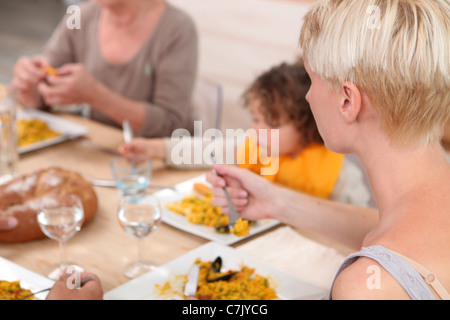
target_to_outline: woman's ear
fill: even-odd
[[[362,101],[360,89],[354,84],[350,82],[345,82],[341,85],[341,89],[342,101],[340,107],[340,113],[344,118],[347,123],[352,123],[356,120],[361,110],[361,105]]]

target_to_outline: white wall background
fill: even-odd
[[[198,29],[200,40],[200,56],[199,75],[208,79],[213,80],[221,84],[224,90],[224,101],[222,119],[222,128],[248,128],[251,124],[249,112],[241,108],[240,97],[245,88],[262,72],[284,61],[289,62],[293,61],[299,52],[298,45],[298,40],[303,19],[310,6],[303,3],[274,0],[169,0],[169,2],[187,12],[195,21]]]

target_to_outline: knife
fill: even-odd
[[[199,275],[199,267],[195,264],[194,264],[191,269],[188,275],[188,280],[185,286],[184,291],[184,295],[187,297],[195,297],[196,295],[197,288]]]
[[[105,147],[95,144],[88,140],[84,139],[81,142],[82,144],[86,146],[103,152],[117,156],[120,156],[120,154],[117,150],[110,148]]]
[[[92,185],[100,187],[117,187],[117,183],[113,180],[99,179],[91,179],[90,182]],[[157,185],[150,185],[146,187],[152,189],[171,189],[175,191],[177,190],[175,188],[171,186]]]

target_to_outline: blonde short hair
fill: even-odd
[[[333,86],[349,81],[365,90],[380,114],[384,128],[392,141],[405,144],[419,139],[427,143],[435,141],[441,137],[444,125],[450,114],[450,72],[449,68],[450,6],[447,0],[322,0],[317,3],[306,16],[300,38],[300,43],[305,61],[311,70]]]

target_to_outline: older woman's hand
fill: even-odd
[[[8,231],[13,229],[17,227],[18,225],[18,221],[15,217],[9,216],[0,216],[0,231]]]
[[[49,66],[49,61],[43,56],[37,56],[33,57],[23,57],[19,58],[13,70],[14,77],[11,83],[12,87],[16,90],[18,101],[26,107],[33,108],[39,108],[42,104],[42,100],[37,89],[38,84],[47,77],[47,73],[44,69]]]
[[[50,75],[47,76],[47,83],[43,82],[39,84],[38,89],[47,105],[53,105],[62,106],[74,104],[89,103],[96,95],[95,89],[99,83],[85,68],[82,64],[67,64],[58,69],[58,76]]]
[[[250,220],[257,220],[269,218],[273,218],[271,213],[276,212],[275,204],[276,194],[276,187],[267,180],[260,176],[246,169],[239,168],[235,166],[219,165],[214,165],[213,169],[218,173],[210,172],[207,175],[207,181],[213,186],[212,191],[214,197],[211,203],[216,206],[220,206],[224,213],[228,213],[228,205],[222,187],[227,186],[227,190],[234,206],[242,218]]]

